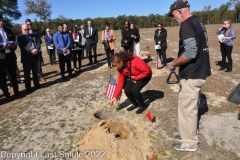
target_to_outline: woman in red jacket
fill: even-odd
[[[116,68],[118,71],[118,81],[116,89],[112,101],[113,106],[116,102],[117,97],[118,98],[123,88],[125,91],[126,96],[128,97],[132,104],[133,105],[126,110],[130,111],[139,107],[139,109],[135,112],[138,114],[142,113],[146,108],[141,94],[140,92],[143,87],[149,82],[152,76],[152,71],[149,65],[140,58],[137,56],[133,56],[131,52],[124,51],[120,51],[120,53],[116,53],[111,59],[112,67]]]

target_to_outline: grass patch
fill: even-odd
[[[67,125],[63,122],[63,123],[60,124],[60,127],[63,128]]]

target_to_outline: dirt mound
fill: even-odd
[[[75,152],[79,152],[83,153],[87,155],[86,159],[91,159],[98,158],[95,156],[101,157],[105,160],[111,160],[115,159],[122,160],[131,160],[135,159],[140,160],[146,160],[146,157],[150,155],[149,149],[150,143],[146,135],[144,135],[144,132],[137,128],[132,126],[126,125],[120,122],[113,120],[100,121],[96,126],[95,126],[90,129],[82,136],[77,144],[78,147],[76,148]]]

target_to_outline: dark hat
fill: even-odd
[[[171,16],[172,16],[173,11],[177,9],[186,8],[188,7],[189,9],[190,5],[187,0],[179,0],[175,1],[170,7],[170,10],[168,14],[166,15]]]

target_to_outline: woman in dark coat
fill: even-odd
[[[79,70],[80,70],[81,66],[82,57],[81,42],[81,38],[82,38],[76,27],[77,26],[73,26],[71,29],[71,30],[72,46],[71,44],[72,52],[73,60],[74,70],[75,72]],[[78,58],[78,67],[79,67],[78,69],[76,63],[77,61]]]
[[[161,49],[157,49],[157,53],[159,57],[162,61],[164,66],[166,66],[167,61],[166,58],[167,41],[166,39],[167,37],[167,31],[164,27],[162,23],[158,23],[158,28],[155,32],[154,37],[155,43],[156,45],[160,45],[161,47]],[[161,67],[163,67],[162,65]]]

